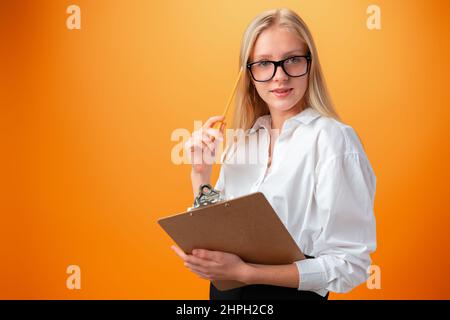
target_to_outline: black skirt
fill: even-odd
[[[316,293],[311,291],[302,291],[294,288],[266,285],[249,285],[229,290],[221,291],[217,289],[210,282],[210,300],[327,300],[329,294],[323,297]]]
[[[210,281],[210,300],[328,300],[329,292],[323,297],[316,293],[311,291],[302,291],[295,288],[267,285],[248,285],[238,288],[222,291],[218,290]],[[306,256],[306,258],[311,258],[313,257]]]

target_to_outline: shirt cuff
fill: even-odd
[[[326,273],[323,267],[317,259],[304,259],[299,261],[295,261],[299,274],[299,281],[298,290],[307,291],[312,291],[317,293],[321,295],[321,296],[325,296],[328,291],[325,289],[327,284],[326,277]]]

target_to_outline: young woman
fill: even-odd
[[[333,107],[320,66],[317,50],[309,30],[301,18],[290,9],[277,9],[264,12],[255,18],[248,27],[243,38],[240,55],[240,65],[246,67],[236,95],[237,102],[234,117],[234,128],[246,130],[246,139],[234,141],[226,150],[218,181],[215,186],[227,200],[258,191],[262,192],[271,204],[302,251],[309,258],[286,265],[259,265],[247,263],[232,253],[205,250],[200,248],[188,255],[176,247],[171,247],[183,259],[186,267],[202,278],[210,280],[237,280],[249,285],[236,289],[220,291],[210,284],[210,299],[327,299],[329,292],[347,292],[366,280],[368,267],[371,263],[370,253],[376,249],[376,234],[373,208],[376,178],[355,130],[340,121]],[[191,152],[191,156],[213,157],[224,130],[213,130],[214,124],[224,119],[219,116],[208,119],[202,129],[194,133],[186,146]],[[192,166],[191,178],[195,196],[201,184],[210,183],[211,165],[207,161]],[[258,138],[257,149],[262,158],[256,163],[236,161],[240,148],[246,148],[256,134]]]

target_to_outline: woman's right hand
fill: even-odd
[[[218,145],[223,139],[223,134],[225,125],[224,121],[224,116],[214,116],[209,118],[201,128],[193,132],[191,137],[185,144],[185,150],[188,155],[190,163],[192,163],[192,167],[193,173],[204,175],[207,175],[211,173],[212,166],[215,161],[215,153]],[[217,122],[222,122],[219,130],[213,128]]]

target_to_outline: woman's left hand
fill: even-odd
[[[184,253],[181,249],[174,245],[171,247],[184,262],[184,265],[201,278],[207,280],[234,280],[246,283],[250,266],[246,263],[237,255],[225,252],[217,251],[213,251],[202,249],[194,249],[192,255]]]

